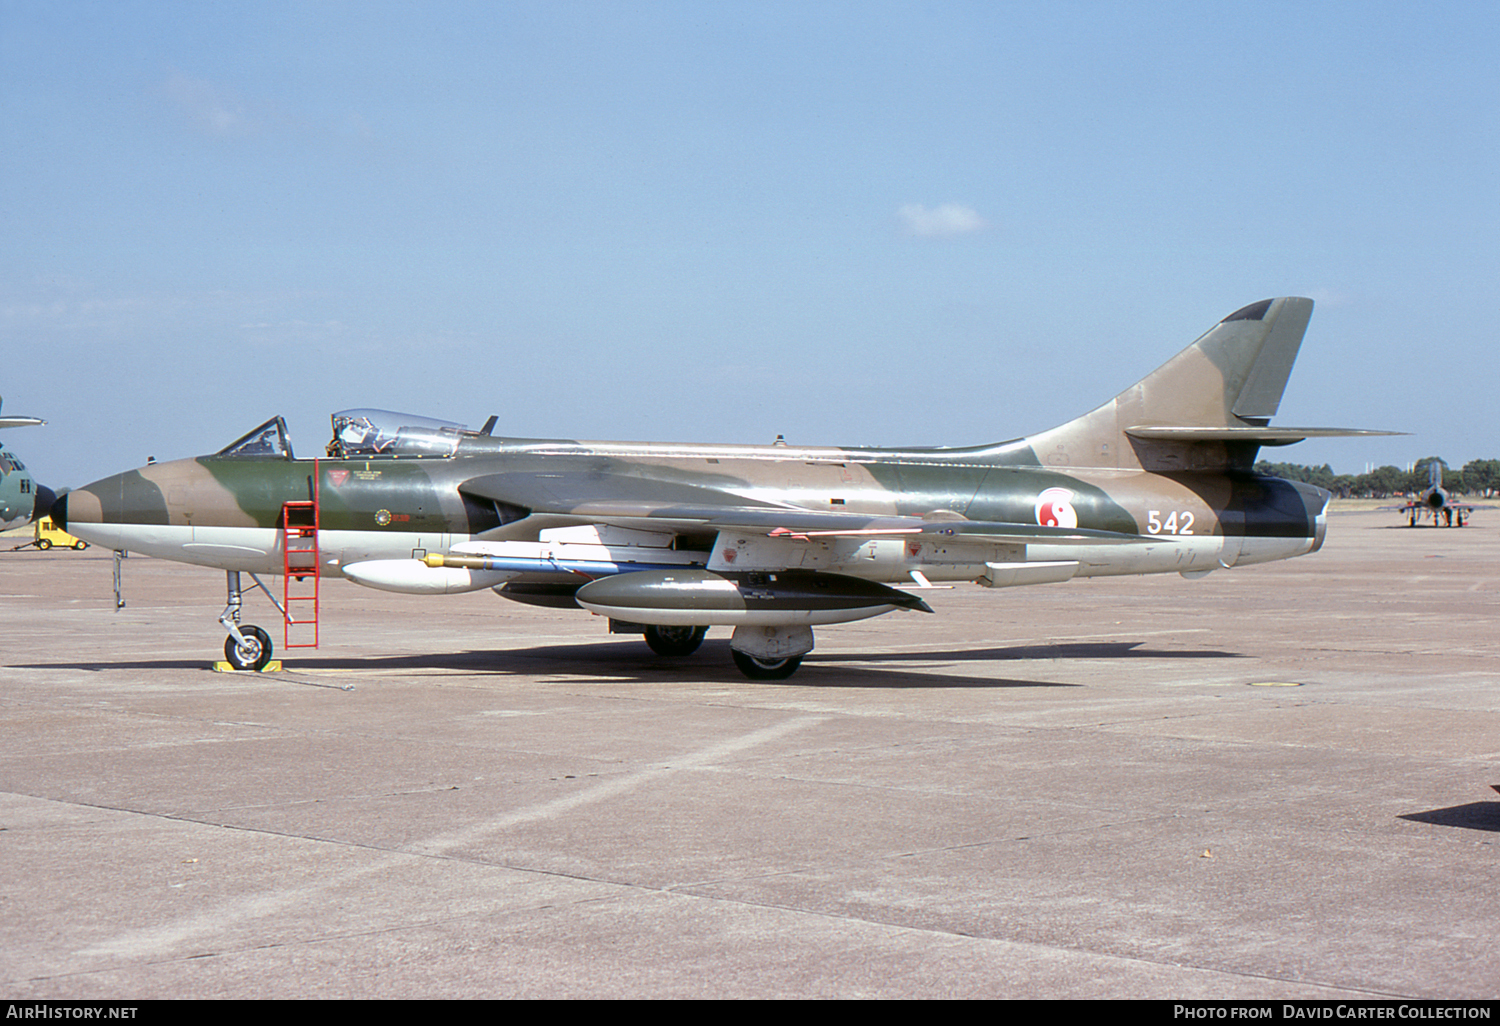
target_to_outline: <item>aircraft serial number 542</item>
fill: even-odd
[[[1149,510],[1147,514],[1147,532],[1153,535],[1161,534],[1192,535],[1195,518],[1191,511],[1171,511],[1164,522],[1161,518],[1161,510]]]

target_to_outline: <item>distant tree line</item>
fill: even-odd
[[[1341,497],[1388,498],[1393,496],[1418,494],[1429,488],[1431,475],[1428,468],[1434,461],[1443,466],[1442,480],[1444,489],[1452,494],[1490,497],[1500,492],[1500,459],[1472,460],[1460,470],[1451,469],[1439,456],[1420,459],[1410,471],[1383,465],[1361,475],[1336,475],[1329,464],[1317,467],[1288,463],[1257,462],[1254,468],[1257,473],[1310,483],[1328,490]]]

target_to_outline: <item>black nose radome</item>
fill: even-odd
[[[57,527],[65,531],[67,526],[67,494],[57,498],[47,489],[41,490],[47,492],[48,504],[47,508],[54,523]],[[39,493],[37,499],[37,507],[38,513],[42,512],[43,495]]]
[[[56,494],[50,488],[37,484],[32,519],[36,521],[47,515],[57,500]]]

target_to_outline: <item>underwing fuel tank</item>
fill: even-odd
[[[626,573],[593,581],[577,590],[576,603],[590,611],[619,620],[666,626],[765,626],[834,624],[870,618],[899,608],[933,612],[919,597],[872,581],[824,572],[722,573],[692,568]]]

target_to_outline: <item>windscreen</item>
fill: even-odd
[[[293,453],[283,418],[277,416],[254,429],[217,453],[221,457],[270,458],[294,459]]]

